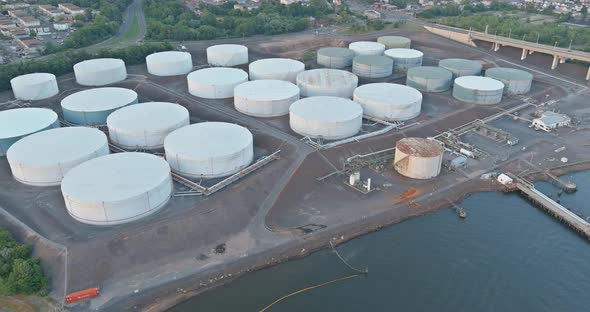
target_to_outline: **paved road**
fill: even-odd
[[[142,0],[134,0],[126,9],[123,15],[123,20],[120,27],[119,31],[112,37],[102,42],[89,47],[87,49],[108,48],[118,48],[137,44],[144,39],[146,32],[146,25],[142,7]],[[138,36],[132,40],[115,44],[118,40],[126,34],[129,30],[134,21],[135,17],[137,17],[139,22],[140,32]]]

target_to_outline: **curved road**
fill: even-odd
[[[142,2],[144,0],[134,0],[127,8],[123,14],[123,19],[120,28],[116,34],[112,37],[102,42],[89,47],[89,49],[98,48],[118,48],[138,44],[145,37],[146,33],[146,24],[144,14],[143,15]],[[137,17],[139,24],[140,28],[140,32],[138,36],[132,40],[116,43],[120,39],[128,32],[136,17]]]

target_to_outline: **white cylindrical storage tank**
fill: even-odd
[[[453,73],[441,67],[429,66],[421,66],[410,68],[407,73],[406,84],[408,86],[424,92],[443,92],[449,90],[451,87],[453,79]]]
[[[95,158],[85,162],[72,169],[67,173],[62,181],[61,188],[67,211],[76,220],[84,223],[96,225],[112,225],[130,222],[141,218],[156,212],[166,204],[172,195],[173,185],[168,163],[161,157],[145,153],[130,152],[111,154]]]
[[[55,75],[48,73],[34,73],[18,76],[10,80],[12,90],[16,99],[28,101],[43,100],[54,96],[58,94],[59,90]]]
[[[354,57],[353,63],[352,72],[356,75],[360,77],[369,78],[382,78],[390,76],[393,72],[394,63],[392,59],[385,56],[363,55]]]
[[[512,68],[500,67],[487,69],[484,76],[491,78],[501,81],[505,86],[505,93],[512,94],[525,94],[529,92],[531,88],[533,78],[532,74],[526,71]]]
[[[190,53],[177,51],[167,51],[163,52],[159,52],[151,54],[146,57],[146,63],[148,72],[153,75],[158,76],[172,76],[188,74],[193,68],[192,57]]]
[[[442,164],[444,150],[440,144],[432,140],[421,138],[409,137],[411,138],[404,138],[396,142],[396,146],[394,160],[394,167],[397,172],[404,176],[416,179],[429,179],[435,177],[440,173]]]
[[[354,57],[354,52],[348,48],[332,47],[325,47],[327,48],[322,48],[317,51],[317,63],[325,67],[332,68],[340,69],[352,66],[352,62]]]
[[[305,97],[314,96],[334,96],[347,98],[351,98],[355,89],[358,85],[358,77],[351,73],[343,70],[331,69],[313,69],[300,73],[297,77],[297,85],[300,89],[300,94]]]
[[[245,64],[247,64],[249,60],[248,53],[248,49],[246,46],[233,44],[221,44],[208,47],[206,51],[208,64],[215,66],[221,66],[230,67]]]
[[[349,44],[349,49],[355,53],[355,56],[366,55],[382,55],[386,47],[382,44],[377,42],[363,41],[354,42]]]
[[[500,102],[502,98],[504,87],[503,83],[497,80],[491,78],[478,76],[464,76],[455,79],[453,90],[453,97],[464,102],[483,105],[496,104]]]
[[[109,154],[109,147],[106,135],[98,129],[83,127],[66,127],[52,129],[35,133],[20,140],[11,146],[7,153],[7,158],[14,178],[22,183],[35,186],[46,186],[59,185],[67,172],[82,163],[91,159]]]
[[[384,55],[394,60],[394,70],[407,70],[411,68],[421,66],[423,58],[423,53],[420,51],[412,49],[398,48],[392,48],[394,49],[389,49],[384,52]]]
[[[165,137],[170,133],[179,128],[189,125],[190,121],[189,113],[187,109],[179,104],[163,102],[147,102],[122,108],[112,113],[107,119],[107,124],[110,138],[112,143],[124,149],[132,150],[139,149],[159,149],[163,147]]]
[[[354,92],[354,100],[362,106],[365,115],[371,117],[387,121],[405,121],[417,117],[421,112],[422,94],[413,88],[398,84],[388,83],[373,83],[360,86]]]
[[[65,121],[77,125],[104,125],[108,116],[114,111],[118,109],[138,102],[138,94],[132,90],[124,88],[110,87],[104,87],[85,90],[75,93],[64,98],[61,102],[61,106]]]
[[[187,76],[188,86],[189,92],[193,95],[199,97],[211,99],[220,99],[233,97],[233,91],[236,86],[247,81],[248,81],[248,75],[244,70],[225,67],[218,67],[216,68],[208,68],[195,71]]]
[[[293,131],[303,136],[314,138],[320,138],[330,140],[337,140],[347,138],[353,136],[359,132],[361,128],[363,111],[360,105],[352,100],[338,97],[326,96],[314,96],[297,101],[290,106],[290,126]]]
[[[283,80],[295,83],[297,75],[305,70],[305,64],[296,60],[284,58],[271,58],[267,59],[263,59],[252,62],[249,66],[249,72],[250,80],[259,80],[264,79],[279,80]]]
[[[166,158],[173,171],[183,176],[195,178],[214,178],[232,175],[248,166],[253,160],[253,136],[247,128],[235,124],[220,122],[203,122],[184,127],[173,132],[164,141]]]
[[[291,82],[279,80],[254,80],[238,85],[234,90],[234,103],[236,110],[248,115],[259,117],[271,117],[280,116],[288,114],[290,105],[299,99],[299,88]]]
[[[410,48],[411,44],[411,40],[409,38],[398,36],[380,36],[382,37],[378,37],[377,42],[384,44],[387,49],[398,48]]]
[[[440,60],[438,66],[447,69],[453,73],[453,78],[464,76],[481,76],[482,67],[481,63],[472,60],[456,58],[450,58],[446,59]]]
[[[53,110],[42,108],[20,108],[14,109],[0,111],[0,156],[5,156],[10,146],[22,138],[37,132],[53,128],[57,128],[60,126],[57,114]]]
[[[118,82],[125,80],[127,77],[127,73],[124,61],[120,59],[106,58],[100,58],[98,59],[93,59],[80,62],[74,65],[74,71],[77,83],[84,86],[101,86]]]

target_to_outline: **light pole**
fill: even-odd
[[[511,38],[511,34],[512,30],[510,27],[509,32],[509,38]]]
[[[536,43],[538,44],[539,43],[540,33],[536,32],[537,34],[537,38]]]

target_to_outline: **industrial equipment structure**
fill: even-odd
[[[414,118],[420,114],[422,101],[422,94],[414,88],[398,84],[388,83],[373,83],[360,86],[355,89],[353,99],[362,106],[365,115],[378,119],[388,121],[404,121]]]
[[[48,73],[32,73],[29,74],[18,76],[10,80],[11,87],[15,98],[19,100],[31,101],[47,99],[56,95],[59,93],[59,89],[55,75]]]
[[[126,106],[138,103],[138,94],[134,91],[126,88],[110,87],[89,89],[72,94],[64,98],[61,102],[61,106],[64,118],[66,122],[76,125],[85,125],[89,126],[102,125],[106,124],[107,117],[113,112],[118,109]]]
[[[316,139],[337,140],[347,138],[353,136],[358,133],[361,128],[363,111],[362,107],[357,103],[351,100],[338,97],[328,96],[316,96],[298,100],[290,106],[290,126],[293,131],[303,136]]]
[[[385,49],[385,45],[377,42],[365,41],[354,42],[349,44],[349,49],[354,52],[355,56],[366,55],[382,55]]]
[[[253,160],[254,155],[253,148],[253,136],[247,128],[234,124],[222,122],[202,122],[178,129],[167,136],[164,143],[166,158],[173,172],[185,177],[194,178],[213,178],[229,176],[247,167]]]
[[[396,146],[393,166],[397,172],[404,176],[416,179],[429,179],[437,176],[441,171],[444,149],[440,144],[433,140],[412,137],[410,138],[404,138],[396,142]]]
[[[505,86],[504,92],[507,94],[511,94],[516,95],[525,94],[529,92],[531,88],[533,79],[534,78],[532,74],[526,71],[518,69],[502,67],[497,67],[485,70],[485,77],[493,78],[502,82]]]
[[[452,94],[454,98],[464,102],[483,105],[489,105],[501,102],[504,89],[504,84],[497,80],[491,78],[479,76],[463,76],[455,79]]]
[[[249,60],[248,49],[246,46],[234,44],[221,44],[219,45],[215,45],[208,47],[206,51],[208,64],[214,66],[231,67],[240,65],[247,64]]]
[[[355,55],[353,51],[347,48],[333,47],[326,47],[318,50],[317,53],[317,62],[318,64],[328,68],[342,69],[347,67],[352,66],[352,62]]]
[[[406,85],[408,86],[424,92],[443,92],[449,90],[451,87],[453,79],[453,74],[448,70],[440,67],[430,66],[420,66],[408,69],[406,81]]]
[[[360,55],[362,56],[357,56],[353,59],[353,63],[352,72],[359,77],[368,78],[383,78],[392,75],[394,63],[392,59],[385,56],[367,55]]]
[[[420,51],[412,49],[398,48],[392,48],[394,49],[389,49],[384,52],[384,55],[392,59],[394,63],[394,70],[406,71],[411,68],[421,66],[424,54]]]
[[[213,68],[207,68],[198,70],[193,72],[187,76],[188,87],[189,93],[195,96],[210,99],[217,99],[230,98],[234,95],[233,91],[236,86],[247,81],[248,81],[248,75],[244,70],[226,67],[215,67]]]
[[[411,40],[409,38],[398,36],[380,36],[382,37],[378,37],[377,42],[383,44],[387,49],[398,48],[410,48],[411,44]]]
[[[480,76],[483,66],[479,62],[472,60],[457,58],[447,58],[439,61],[438,66],[446,69],[452,72],[454,78],[465,76]]]
[[[188,73],[192,71],[193,65],[191,53],[178,51],[165,51],[151,54],[146,57],[146,63],[148,72],[153,75],[158,76],[172,76],[189,74]]]
[[[254,80],[238,85],[234,90],[234,105],[237,110],[245,114],[258,117],[273,117],[285,115],[289,113],[289,108],[291,104],[299,99],[300,91],[298,87],[291,82],[280,80]]]
[[[42,108],[19,108],[0,111],[0,156],[4,156],[13,144],[22,138],[37,132],[53,128],[56,128],[60,126],[57,114],[53,110]]]
[[[76,80],[77,83],[84,86],[102,86],[122,81],[127,78],[127,73],[124,61],[120,59],[108,58],[99,58],[83,61],[76,64],[73,67]]]
[[[301,96],[305,97],[316,96],[334,96],[346,98],[351,98],[355,89],[358,85],[358,77],[352,73],[343,70],[333,69],[313,69],[300,73],[297,77],[297,86],[300,88]]]
[[[189,111],[184,107],[178,104],[163,102],[148,102],[122,108],[109,115],[107,119],[107,124],[110,138],[112,143],[124,149],[131,150],[150,150],[163,148],[165,137],[175,130],[183,127],[189,125],[190,121]]]
[[[71,169],[88,160],[109,154],[109,149],[107,137],[103,132],[97,129],[84,127],[66,127],[51,129],[35,133],[19,140],[8,149],[7,159],[14,178],[21,183],[36,186],[51,186],[60,184],[65,174]]]
[[[296,60],[285,58],[268,58],[255,61],[249,64],[249,74],[250,80],[259,80],[263,79],[282,80],[295,83],[297,75],[305,70],[305,64]]]

